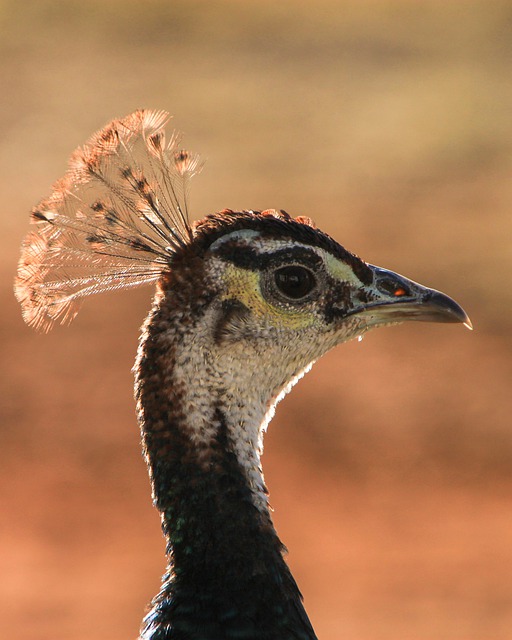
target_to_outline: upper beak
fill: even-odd
[[[372,266],[375,275],[373,290],[378,292],[376,299],[364,305],[364,308],[356,312],[359,315],[371,316],[370,324],[378,324],[390,322],[419,321],[449,323],[462,323],[469,329],[473,328],[470,318],[461,306],[447,295],[436,290],[425,287],[391,271]]]

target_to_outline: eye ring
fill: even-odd
[[[315,275],[312,271],[301,265],[288,265],[277,269],[273,273],[273,281],[280,294],[289,299],[297,301],[303,299],[314,290],[317,285],[317,280]]]

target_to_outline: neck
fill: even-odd
[[[195,326],[187,325],[182,315],[173,323],[173,307],[178,302],[159,295],[144,329],[136,369],[136,389],[145,456],[149,466],[155,504],[161,513],[163,530],[167,543],[168,568],[161,589],[145,622],[144,639],[219,640],[241,638],[248,640],[313,640],[315,636],[302,605],[300,593],[283,558],[283,548],[270,518],[259,460],[262,432],[272,404],[253,397],[250,407],[239,407],[225,387],[214,383],[219,377],[207,360],[197,323],[199,309],[189,310]],[[206,381],[194,378],[194,370],[206,371]],[[195,369],[199,359],[202,368]]]

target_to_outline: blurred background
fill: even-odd
[[[64,172],[70,152],[109,120],[140,107],[170,110],[189,147],[208,160],[202,175],[194,179],[191,202],[195,218],[222,208],[278,208],[314,218],[319,226],[361,257],[448,293],[466,308],[476,326],[473,334],[461,326],[416,324],[374,332],[327,355],[281,404],[267,436],[264,464],[278,531],[289,548],[289,562],[303,592],[309,614],[320,640],[460,640],[504,640],[512,637],[512,317],[512,127],[512,2],[370,0],[219,0],[4,1],[0,2],[0,163],[2,183],[0,438],[0,637],[17,640],[119,640],[136,637],[144,608],[158,589],[164,565],[164,547],[139,446],[130,374],[140,326],[153,294],[146,288],[89,299],[74,324],[40,336],[24,325],[11,290],[21,240],[28,230],[29,212]]]

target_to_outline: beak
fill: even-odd
[[[423,286],[391,271],[377,267],[371,266],[374,276],[374,281],[371,288],[374,299],[370,301],[358,310],[354,309],[354,313],[360,316],[367,317],[370,325],[376,325],[390,323],[399,323],[407,321],[418,321],[448,323],[461,323],[469,329],[473,328],[470,319],[462,307],[446,294]]]

